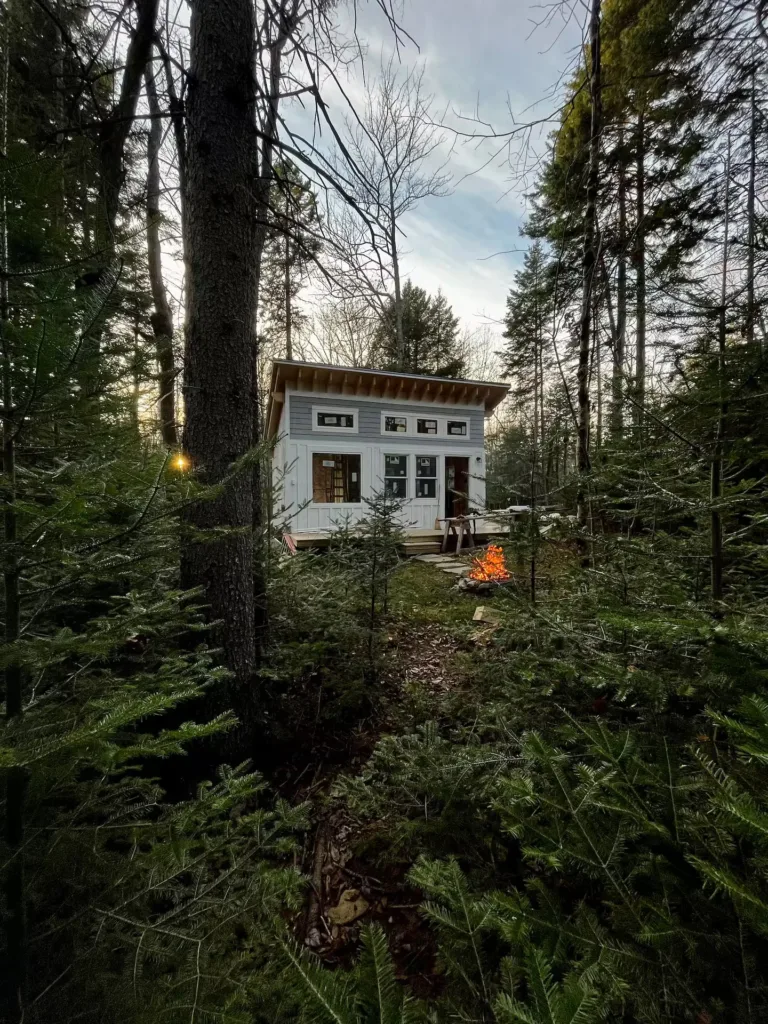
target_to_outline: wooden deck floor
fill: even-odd
[[[404,530],[405,541],[402,546],[406,554],[427,553],[432,545],[437,545],[438,551],[443,537],[443,529],[410,528]],[[331,540],[331,532],[298,532],[290,534],[293,543],[297,549],[320,549],[328,546]],[[474,535],[476,539],[482,542],[493,536],[503,536],[508,534],[508,527],[504,524],[478,518],[476,524]]]

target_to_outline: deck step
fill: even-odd
[[[406,541],[400,545],[401,552],[407,557],[418,555],[431,554],[439,554],[441,549],[441,543],[438,541]]]

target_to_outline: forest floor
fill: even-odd
[[[458,591],[455,579],[432,565],[410,559],[397,570],[392,581],[378,686],[382,698],[375,712],[349,741],[347,757],[315,776],[303,795],[311,801],[315,824],[314,841],[308,845],[302,867],[312,881],[307,907],[295,926],[298,938],[330,964],[349,964],[356,956],[361,923],[375,920],[384,927],[399,976],[407,980],[416,996],[427,998],[438,994],[442,980],[435,970],[433,938],[418,908],[423,896],[407,880],[412,864],[390,847],[386,817],[374,823],[359,820],[335,786],[338,778],[365,775],[366,763],[376,743],[388,736],[411,734],[429,722],[450,726],[458,704],[470,706],[488,673],[501,670],[501,660],[509,657],[509,646],[496,643],[499,634],[514,628],[514,609],[529,586],[527,570],[521,565],[509,589],[500,588],[488,597]],[[474,622],[475,610],[484,605],[499,622]],[[549,559],[557,574],[565,558]]]

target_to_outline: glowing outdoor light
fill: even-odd
[[[184,472],[190,467],[190,459],[182,452],[178,452],[172,459],[172,467],[179,472]]]

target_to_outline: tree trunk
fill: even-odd
[[[546,503],[548,499],[548,467],[545,452],[545,441],[546,437],[545,424],[544,389],[543,348],[544,340],[542,331],[539,349],[539,398],[540,426],[539,431],[541,451],[542,495],[543,502]]]
[[[399,260],[397,245],[395,212],[393,188],[392,182],[390,180],[390,244],[393,267],[393,272],[395,296],[395,312],[397,355],[397,363],[396,370],[404,372],[410,369],[415,372],[416,366],[410,367],[406,366],[406,359],[403,320],[403,315]]]
[[[590,416],[589,388],[590,326],[592,314],[592,298],[597,261],[596,242],[596,216],[599,176],[600,136],[602,129],[600,28],[601,0],[592,0],[590,24],[590,83],[591,117],[586,205],[583,230],[582,295],[579,330],[578,395],[578,458],[579,488],[577,501],[579,522],[583,529],[587,522],[587,475],[590,469],[589,438]]]
[[[173,346],[173,317],[163,277],[160,232],[161,215],[160,204],[160,192],[161,186],[159,157],[162,138],[162,126],[153,69],[149,68],[145,76],[146,90],[149,110],[151,117],[148,138],[147,157],[148,163],[146,216],[148,271],[154,309],[150,319],[154,335],[159,387],[158,410],[163,441],[168,447],[176,447],[178,443],[175,406],[175,385],[176,373]]]
[[[257,220],[253,186],[258,171],[253,73],[254,23],[251,0],[193,0],[191,7],[185,221],[188,244],[187,315],[185,373],[185,444],[194,473],[204,486],[222,485],[221,491],[192,505],[184,517],[190,530],[182,550],[182,578],[185,587],[202,587],[211,620],[219,622],[214,635],[234,676],[234,703],[247,737],[253,738],[252,674],[255,662],[253,556],[254,489],[249,468],[233,468],[251,449],[254,439],[253,391],[254,379]]]
[[[619,143],[620,153],[618,193],[618,244],[617,267],[617,292],[616,297],[617,309],[613,356],[611,430],[615,437],[622,437],[624,418],[623,399],[627,304],[627,263],[626,254],[627,232],[626,171],[623,155],[624,138],[623,128],[619,128]]]
[[[748,345],[753,345],[755,340],[756,309],[755,300],[755,212],[757,124],[754,70],[752,75],[749,144],[749,174],[747,196],[747,257],[746,280],[746,309],[745,340]]]
[[[287,360],[292,360],[292,327],[291,304],[290,251],[290,237],[288,221],[288,198],[286,195],[286,222],[284,243],[285,249],[284,284],[285,326],[285,356]],[[285,187],[289,187],[288,181]]]
[[[255,156],[256,184],[254,188],[255,218],[255,233],[252,256],[254,280],[253,313],[253,342],[251,356],[251,403],[252,443],[257,446],[261,437],[261,416],[259,386],[259,346],[257,324],[262,257],[270,221],[270,200],[273,181],[274,150],[277,138],[283,51],[297,24],[298,0],[281,0],[265,13],[265,17],[275,22],[270,29],[274,34],[269,48],[270,74],[270,92],[261,132],[262,147],[260,160],[257,147]],[[266,591],[266,557],[264,547],[264,507],[263,464],[260,458],[255,461],[251,477],[252,501],[252,533],[256,548],[252,551],[253,567],[253,623],[256,655],[262,650],[265,640],[268,618]],[[256,59],[256,47],[252,46],[252,57]]]
[[[728,249],[730,220],[730,187],[731,139],[729,133],[725,169],[724,223],[720,303],[718,313],[718,344],[717,369],[718,409],[710,480],[711,528],[711,595],[716,614],[720,613],[720,604],[723,594],[723,537],[722,514],[719,506],[722,496],[723,456],[725,421],[727,411],[725,375]]]
[[[134,0],[136,11],[136,23],[127,49],[119,99],[110,116],[102,124],[100,132],[101,180],[107,246],[114,244],[114,231],[118,208],[120,191],[124,178],[124,151],[133,122],[140,93],[142,80],[151,52],[159,0]]]
[[[638,427],[642,428],[644,416],[646,375],[646,255],[645,232],[645,142],[644,115],[642,111],[638,114],[637,131],[636,172],[637,177],[636,190],[636,240],[635,249],[636,293],[636,331],[635,376],[636,420]]]
[[[598,321],[597,302],[593,303],[593,332],[594,336],[593,349],[594,366],[596,373],[596,425],[595,448],[599,455],[602,445],[603,421],[602,369],[602,352]]]
[[[0,199],[0,338],[0,352],[2,364],[3,450],[2,476],[5,631],[4,637],[7,648],[12,651],[20,636],[21,616],[17,538],[16,479],[16,423],[14,418],[13,359],[9,320],[7,203],[4,182]],[[6,965],[0,988],[0,1016],[11,1024],[23,1021],[27,978],[26,888],[24,854],[24,807],[28,776],[25,768],[13,766],[6,771],[5,800],[5,836],[9,855],[4,877],[5,905]],[[18,659],[10,657],[4,671],[6,717],[11,720],[23,714],[23,668]],[[0,142],[3,153],[7,152],[8,87],[9,81],[10,14],[6,10],[3,46],[2,81],[2,120]]]

